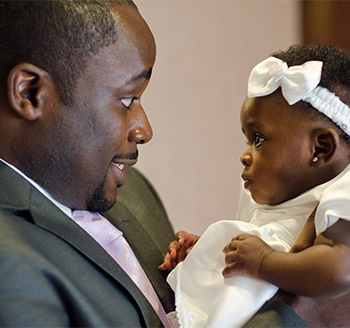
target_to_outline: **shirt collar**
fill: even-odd
[[[17,168],[11,164],[0,158],[1,163],[2,162],[18,173],[32,185],[41,193],[55,205],[63,212],[69,217],[72,218],[72,213],[71,209],[54,199],[50,194],[34,181],[32,179],[27,176]]]

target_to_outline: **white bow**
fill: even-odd
[[[281,86],[282,95],[291,106],[306,97],[309,93],[315,89],[321,80],[323,62],[319,61],[309,61],[304,63],[303,65],[288,67],[286,63],[279,59],[274,57],[270,57],[255,66],[250,75],[248,81],[248,98],[263,96],[271,94]]]

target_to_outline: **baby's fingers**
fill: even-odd
[[[190,234],[188,232],[184,231],[180,231],[176,233],[176,238],[179,245],[183,245],[185,241],[186,240],[188,239]]]
[[[224,247],[222,251],[225,253],[231,252],[232,251],[236,251],[239,244],[239,243],[247,238],[251,237],[250,236],[249,234],[240,234],[233,238],[232,239],[230,243],[229,243],[225,246]]]
[[[222,274],[225,278],[229,277],[236,273],[235,267],[235,263],[231,263],[227,265],[225,265],[227,266],[223,269]]]
[[[186,251],[186,257],[188,255],[194,246],[195,245],[192,246],[187,248]]]
[[[170,270],[176,267],[177,263],[176,259],[174,260],[168,252],[164,257],[163,263],[158,267],[161,270]]]
[[[170,255],[171,259],[175,259],[177,257],[177,253],[180,248],[180,246],[178,242],[177,241],[173,241],[169,244],[168,249],[168,254]]]

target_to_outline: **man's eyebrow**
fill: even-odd
[[[144,78],[144,79],[149,80],[151,76],[152,72],[152,68],[149,69],[149,70],[141,72],[141,73],[133,77],[128,81],[127,82],[126,84],[130,84],[134,82]]]

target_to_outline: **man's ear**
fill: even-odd
[[[339,146],[340,140],[338,133],[334,129],[330,128],[319,129],[319,130],[315,131],[314,138],[314,150],[312,162],[314,166],[318,166],[329,162],[333,157],[335,153]],[[314,159],[317,158],[317,160]]]
[[[43,109],[44,97],[47,93],[47,89],[48,73],[44,70],[34,65],[27,63],[21,63],[12,68],[8,77],[7,83],[8,87],[8,97],[11,108],[20,116],[27,120],[36,120],[41,114]]]

